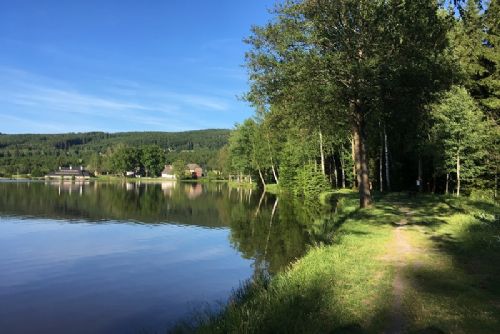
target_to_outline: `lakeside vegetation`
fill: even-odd
[[[500,328],[500,291],[499,287],[500,235],[498,196],[498,167],[500,163],[500,102],[499,1],[436,1],[293,0],[277,2],[269,22],[252,28],[252,34],[245,40],[251,49],[245,55],[251,88],[244,97],[255,109],[254,116],[237,125],[219,156],[223,170],[239,179],[252,179],[271,192],[297,198],[304,206],[334,203],[336,214],[323,222],[329,231],[318,244],[285,270],[270,278],[256,276],[240,288],[222,309],[198,313],[175,328],[173,332],[226,333],[494,333]]]
[[[210,169],[217,169],[217,158],[218,150],[226,144],[230,130],[218,129],[203,130],[182,132],[137,132],[107,133],[101,132],[58,134],[0,134],[0,177],[9,177],[13,175],[22,174],[37,177],[43,176],[61,166],[83,166],[93,172],[97,171],[102,174],[109,173],[121,173],[121,167],[134,168],[139,166],[128,166],[127,162],[132,165],[139,150],[145,152],[147,156],[144,162],[156,173],[161,163],[181,160],[189,162],[193,161]],[[111,156],[117,152],[116,158],[122,153],[127,152],[126,159],[119,159],[111,160]]]
[[[500,298],[499,272],[500,250],[500,226],[493,215],[499,211],[495,204],[444,196],[426,195],[411,198],[404,194],[393,193],[378,197],[372,208],[359,210],[356,192],[342,191],[334,194],[338,199],[336,231],[326,242],[309,250],[306,255],[271,279],[257,279],[249,282],[238,290],[221,313],[208,312],[196,314],[193,319],[177,327],[173,332],[226,333],[376,333],[394,330],[398,332],[421,333],[494,333],[500,326],[499,302]],[[393,284],[397,275],[403,288],[397,290]],[[395,308],[399,315],[394,316]]]
[[[97,178],[104,181],[123,180],[128,170],[147,176],[139,181],[156,181],[165,162],[171,163],[177,176],[184,174],[186,162],[195,162],[216,173],[201,182],[217,181],[219,174],[232,186],[242,188],[234,201],[213,200],[199,205],[225,222],[215,227],[232,227],[230,242],[245,258],[254,259],[254,276],[220,309],[199,313],[172,329],[176,332],[225,333],[366,333],[395,332],[424,333],[495,333],[500,326],[500,234],[498,192],[498,167],[500,163],[500,51],[500,1],[473,1],[290,0],[278,3],[268,24],[254,28],[246,41],[250,48],[245,58],[251,86],[245,97],[256,113],[232,130],[208,130],[174,134],[151,133],[36,135],[0,135],[0,175],[27,174],[38,177],[60,165],[84,165],[99,174],[117,174]],[[199,217],[184,197],[201,196],[201,188],[188,184],[182,196],[171,196],[175,190],[157,185],[147,196],[139,197],[140,188],[121,192],[104,188],[84,204],[77,197],[61,199],[54,189],[44,191],[55,207],[71,208],[65,217],[85,215],[93,219],[110,218],[155,221],[160,217],[172,218],[167,199],[190,212],[189,224]],[[35,210],[48,215],[57,210],[23,200],[22,193],[10,190],[0,200],[28,212]],[[259,210],[266,194],[255,204],[250,192],[259,187],[274,195],[264,210]],[[293,216],[298,222],[271,231],[274,215]],[[289,201],[279,203],[281,195]],[[245,179],[253,182],[233,182]]]
[[[458,1],[444,3],[432,0],[407,1],[295,0],[278,1],[268,24],[253,27],[251,36],[245,39],[250,48],[246,55],[246,66],[249,72],[250,88],[245,98],[255,108],[255,115],[236,126],[220,159],[230,175],[249,175],[262,184],[277,184],[283,190],[305,198],[317,198],[318,194],[330,188],[358,188],[361,207],[370,206],[373,191],[404,191],[463,194],[480,193],[489,198],[497,196],[499,155],[500,77],[499,27],[500,5],[498,1]]]

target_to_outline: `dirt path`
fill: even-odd
[[[392,285],[393,287],[393,298],[388,326],[385,332],[389,334],[402,333],[405,331],[406,323],[406,317],[404,313],[403,302],[403,297],[406,289],[409,283],[408,282],[404,275],[404,270],[409,264],[408,257],[416,252],[411,245],[406,229],[406,225],[411,221],[411,210],[406,207],[400,207],[399,210],[403,216],[400,221],[397,222],[394,230],[393,231],[393,241],[389,249],[387,260],[396,268],[395,277]]]

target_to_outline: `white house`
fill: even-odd
[[[165,165],[165,167],[161,174],[161,177],[164,178],[168,179],[175,180],[176,178],[175,174],[174,174],[172,165]]]

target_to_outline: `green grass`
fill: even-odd
[[[201,177],[203,178],[193,179],[184,179],[180,180],[180,182],[187,183],[226,183],[229,181],[225,180],[217,179],[213,179],[206,177]]]
[[[497,333],[500,326],[500,223],[494,219],[499,207],[492,203],[436,196],[419,196],[410,198],[403,194],[380,195],[372,208],[357,210],[357,195],[348,190],[334,193],[339,202],[337,229],[329,243],[313,248],[303,257],[269,280],[259,279],[248,283],[238,290],[220,313],[198,313],[192,322],[179,325],[173,332],[226,333],[381,333],[390,327],[390,316],[394,309],[394,295],[393,282],[398,271],[405,278],[400,312],[404,320],[404,333]],[[396,228],[406,240],[409,251],[404,253],[396,247]],[[331,201],[330,193],[321,195],[323,203]],[[403,227],[397,227],[396,223],[406,219],[408,223]],[[408,208],[409,214],[401,213],[401,208]]]
[[[342,200],[342,218],[337,222],[339,228],[330,245],[311,248],[306,256],[291,265],[289,269],[272,278],[269,282],[250,283],[238,291],[221,314],[204,316],[198,315],[196,331],[202,333],[323,333],[327,329],[343,329],[351,331],[365,329],[376,331],[382,329],[384,316],[387,312],[392,276],[392,269],[379,260],[385,254],[385,245],[389,241],[391,225],[397,218],[394,214],[377,208],[369,211],[356,209],[357,197],[351,195]],[[378,223],[375,218],[380,216],[384,217],[384,223]],[[176,331],[188,331],[194,328],[180,327]]]
[[[266,184],[265,191],[272,194],[277,194],[281,193],[281,191],[278,185],[279,184]]]
[[[411,283],[405,297],[405,303],[409,318],[409,330],[436,328],[444,332],[457,333],[498,333],[500,325],[500,223],[494,220],[494,213],[498,213],[498,208],[491,204],[462,199],[429,197],[409,204],[414,212],[414,218],[409,229],[413,245],[421,250],[410,261],[406,268],[405,274]]]
[[[234,188],[254,189],[256,189],[257,185],[254,181],[253,183],[243,182],[227,181],[228,186]]]
[[[92,177],[91,179],[96,181],[117,182],[124,182],[122,181],[131,182],[154,182],[152,183],[167,181],[173,181],[160,177],[130,177],[111,175],[101,175],[96,177]]]

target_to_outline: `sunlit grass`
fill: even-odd
[[[194,331],[203,333],[376,333],[388,330],[394,297],[393,284],[397,269],[404,278],[403,304],[400,311],[404,319],[404,331],[423,333],[496,333],[500,325],[500,226],[494,215],[499,208],[493,204],[436,196],[419,196],[411,198],[404,194],[392,194],[379,197],[375,205],[369,209],[357,209],[357,195],[350,190],[334,193],[338,200],[337,229],[328,243],[312,248],[305,256],[271,279],[249,283],[237,292],[221,313],[200,315],[194,324],[176,327],[175,331]],[[403,233],[409,249],[402,256],[395,242],[395,228]],[[332,194],[324,194],[322,200],[325,204],[330,202]],[[396,225],[403,219],[407,222],[403,227]],[[399,210],[404,207],[407,214]]]

